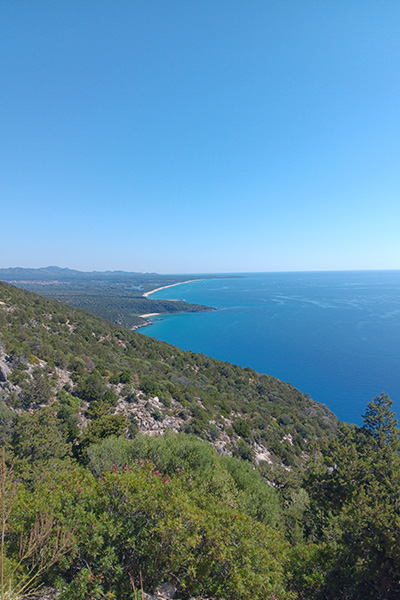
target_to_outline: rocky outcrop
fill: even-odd
[[[11,374],[11,370],[3,358],[0,357],[0,382],[6,382],[9,375]]]

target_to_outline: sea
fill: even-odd
[[[389,395],[393,401],[393,409],[400,417],[400,271],[245,273],[230,275],[213,275],[213,279],[203,279],[160,290],[150,296],[155,299],[177,299],[213,307],[218,310],[207,312],[174,314],[153,317],[151,325],[140,329],[141,333],[175,345],[182,349],[196,352],[271,375],[291,384],[314,400],[327,405],[340,420],[361,425],[368,401],[383,392]]]

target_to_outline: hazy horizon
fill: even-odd
[[[307,273],[352,272],[372,272],[399,271],[399,268],[389,269],[316,269],[294,270],[281,270],[259,271],[208,271],[196,272],[192,271],[182,272],[142,271],[135,270],[129,271],[118,268],[85,270],[68,266],[50,265],[35,267],[22,267],[19,265],[9,267],[0,266],[0,270],[15,269],[41,270],[55,268],[66,270],[77,271],[83,273],[115,273],[119,272],[124,273],[136,273],[141,274],[152,273],[162,275],[189,276],[204,275],[229,275],[252,274],[285,273]]]

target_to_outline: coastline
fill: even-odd
[[[175,283],[164,286],[159,287],[149,291],[142,294],[142,297],[146,297],[146,299],[149,295],[158,291],[183,284],[190,283],[196,281],[201,281],[204,279],[195,279],[193,280],[189,280]]]
[[[132,331],[136,331],[140,329],[141,328],[146,327],[152,324],[152,321],[148,318],[144,316],[141,317],[147,319],[141,324],[134,325],[129,329]],[[157,314],[159,314],[158,312]]]
[[[151,319],[151,317],[170,314],[171,313],[162,313],[156,312],[154,313],[149,313],[143,314],[138,316],[145,319],[144,323],[135,325],[130,329],[135,332],[141,328],[146,327],[152,324],[153,322]],[[159,287],[148,291],[142,294],[142,297],[147,298],[151,294],[158,291],[172,287],[196,281],[204,281],[201,277],[200,279],[194,279],[183,281],[168,285]],[[179,301],[176,299],[169,299],[168,302],[174,302]],[[210,310],[214,310],[211,307]]]

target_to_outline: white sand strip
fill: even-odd
[[[202,281],[202,279],[196,279],[194,280],[189,280],[168,285],[160,287],[157,288],[144,293],[143,293],[142,297],[147,297],[151,294],[160,290],[176,286],[187,283],[190,283],[196,281]]]

